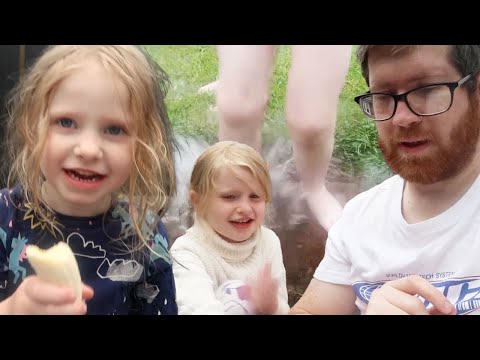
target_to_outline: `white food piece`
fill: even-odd
[[[28,260],[38,276],[43,280],[59,285],[71,287],[75,290],[77,300],[81,299],[82,293],[82,287],[80,274],[77,262],[74,254],[68,245],[62,241],[52,247],[46,250],[41,249],[37,246],[33,245],[27,245],[26,252]]]

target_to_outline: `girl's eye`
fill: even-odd
[[[264,196],[260,194],[251,194],[250,197],[252,200],[252,201],[257,202],[264,202],[265,200]]]
[[[107,130],[108,134],[113,135],[119,135],[123,133],[124,133],[123,129],[117,126],[111,126],[107,128]]]
[[[58,122],[62,127],[67,128],[71,128],[75,125],[72,119],[66,118],[62,118],[58,120]]]
[[[229,199],[234,199],[234,196],[232,195],[222,195],[221,197],[224,199],[231,200]]]

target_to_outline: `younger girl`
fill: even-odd
[[[175,187],[171,128],[164,106],[166,74],[137,46],[84,46],[66,45],[49,47],[22,79],[11,102],[7,139],[10,146],[11,168],[8,183],[17,185],[0,193],[0,313],[10,314],[176,314],[175,289],[170,257],[167,251],[167,236],[159,218],[164,212]],[[47,249],[59,241],[65,241],[75,253],[84,285],[82,301],[76,301],[72,289],[44,282],[36,276],[26,257],[25,248],[31,243]]]
[[[271,184],[268,169],[261,157],[254,149],[246,145],[230,141],[224,141],[211,146],[197,160],[192,172],[190,187],[190,198],[195,211],[195,221],[193,226],[187,230],[186,234],[176,240],[172,246],[173,268],[177,289],[177,301],[179,308],[179,314],[285,314],[289,311],[285,272],[280,241],[274,232],[263,226],[266,202],[271,200]]]

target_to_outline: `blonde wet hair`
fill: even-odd
[[[42,200],[41,187],[44,180],[40,167],[40,160],[47,140],[49,119],[49,106],[56,89],[61,81],[93,60],[98,62],[111,74],[115,81],[121,81],[128,89],[131,120],[127,124],[129,132],[134,139],[134,144],[132,148],[133,162],[129,177],[116,195],[120,199],[128,199],[134,233],[141,239],[135,247],[142,248],[148,240],[141,230],[149,210],[163,216],[175,191],[175,172],[173,152],[174,140],[165,105],[165,96],[169,83],[167,75],[148,55],[142,48],[132,45],[57,45],[48,47],[21,79],[10,95],[6,125],[6,138],[10,168],[7,185],[20,184],[24,192],[26,202],[31,203],[40,219],[55,227],[51,219],[52,210]]]
[[[203,216],[209,198],[215,191],[216,187],[215,183],[219,174],[222,169],[230,170],[242,180],[245,180],[238,170],[244,170],[256,180],[259,184],[264,198],[267,203],[271,201],[272,192],[271,187],[271,180],[267,164],[263,159],[258,152],[248,145],[233,141],[222,141],[214,144],[207,148],[200,156],[197,160],[192,171],[190,183],[190,191],[194,191],[198,196],[199,200],[195,210],[198,216]]]

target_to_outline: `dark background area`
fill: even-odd
[[[21,75],[33,62],[42,52],[48,45],[0,45],[0,134],[1,144],[4,145],[4,135],[6,111],[6,103],[8,94],[12,88],[16,85]],[[6,175],[9,167],[2,161],[2,165],[0,167],[0,188],[4,188],[6,185]]]

